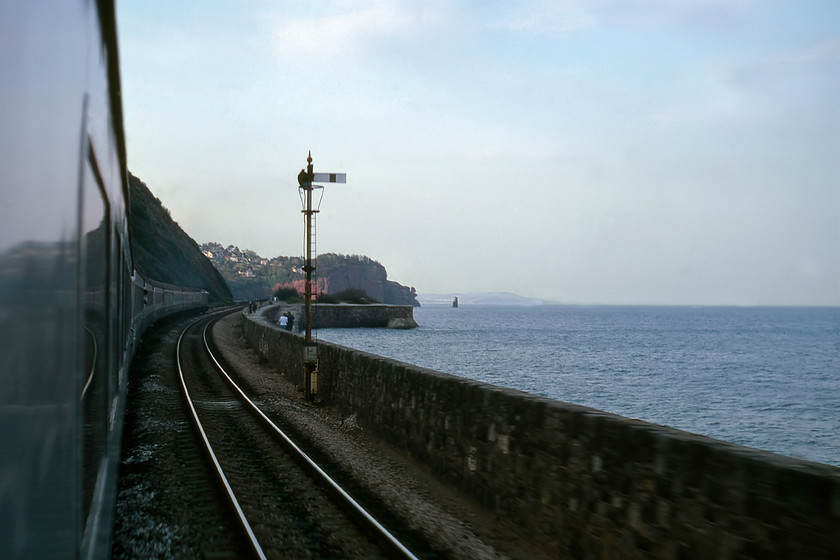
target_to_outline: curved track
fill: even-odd
[[[310,557],[417,558],[366,511],[259,409],[235,383],[214,354],[207,340],[207,330],[216,318],[206,317],[193,323],[182,332],[176,347],[179,376],[196,427],[242,529],[240,537],[257,558]]]

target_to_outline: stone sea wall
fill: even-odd
[[[391,445],[453,487],[474,497],[489,510],[520,525],[524,535],[556,558],[687,559],[785,558],[840,559],[840,468],[793,459],[677,430],[433,371],[324,342],[318,342],[318,398]],[[281,331],[257,316],[242,317],[247,339],[275,368],[302,385],[302,337]]]

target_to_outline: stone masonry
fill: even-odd
[[[840,559],[840,468],[794,459],[608,413],[429,370],[328,343],[318,342],[318,398],[405,454],[457,490],[474,497],[489,510],[518,522],[539,546],[559,558],[720,560],[748,558]],[[243,317],[243,329],[249,341],[275,368],[302,385],[303,337],[278,330],[273,324],[256,315]]]

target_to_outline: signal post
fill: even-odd
[[[313,296],[312,289],[312,280],[315,269],[315,216],[319,211],[320,202],[323,196],[323,185],[314,185],[314,181],[319,181],[333,183],[346,183],[346,173],[314,173],[310,151],[307,158],[307,167],[298,174],[299,187],[305,222],[305,244],[306,250],[304,270],[305,274],[305,340],[303,360],[304,370],[304,388],[306,399],[311,400],[317,393],[317,366],[318,362],[317,347],[312,340],[311,327],[311,308]],[[316,188],[321,191],[316,207],[313,208],[313,192]]]

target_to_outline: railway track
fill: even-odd
[[[208,342],[207,331],[218,316],[209,316],[191,323],[179,336],[176,346],[177,362],[182,389],[196,428],[237,525],[235,546],[223,539],[222,554],[234,555],[248,549],[255,558],[334,558],[345,557],[384,558],[418,558],[319,466],[251,400],[228,373]]]

